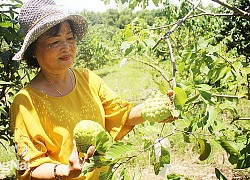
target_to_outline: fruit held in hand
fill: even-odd
[[[161,92],[157,91],[156,92],[152,92],[149,97],[145,101],[143,104],[142,111],[142,117],[146,120],[150,121],[151,122],[160,122],[169,118],[173,115],[171,114],[172,110],[172,104],[170,99],[168,95],[162,94]]]
[[[76,145],[79,152],[86,153],[88,149],[91,145],[96,146],[96,136],[101,132],[106,132],[104,128],[98,123],[94,121],[90,120],[83,120],[76,124],[76,125],[73,131],[73,135],[76,142]]]

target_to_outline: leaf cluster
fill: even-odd
[[[18,50],[19,50],[23,37],[22,33],[17,22],[18,9],[22,6],[22,2],[18,0],[14,0],[4,3],[0,4],[1,11],[0,18],[0,35],[1,33],[0,42],[0,101],[0,117],[1,115],[0,124],[0,138],[12,143],[12,133],[10,127],[9,115],[8,114],[10,105],[13,97],[16,92],[22,87],[21,80],[21,76],[18,71],[19,67],[20,67],[20,63],[11,59]]]
[[[249,62],[250,50],[250,45],[249,40],[250,42],[250,36],[249,32],[250,24],[249,20],[239,16],[232,16],[234,17],[227,18],[223,18],[223,23],[220,29],[219,28],[219,32],[216,36],[217,41],[221,41],[225,39],[226,37],[226,44],[228,48],[228,51],[236,47],[238,54],[243,55],[248,59],[247,62]],[[229,3],[240,9],[246,11],[244,12],[249,12],[250,10],[250,5],[248,0],[229,0],[228,3]],[[222,7],[217,11],[222,12],[230,12],[230,11]]]

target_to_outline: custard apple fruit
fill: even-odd
[[[83,120],[79,122],[78,122],[75,127],[73,131],[73,136],[76,142],[76,145],[79,152],[86,153],[89,147],[92,145],[96,146],[96,136],[101,132],[106,132],[104,128],[98,123],[94,121],[90,120]]]
[[[163,94],[159,91],[154,91],[156,92],[152,92],[143,104],[142,111],[142,117],[146,120],[150,121],[151,122],[160,122],[167,119],[172,116],[171,111],[172,113],[172,104],[168,95]]]

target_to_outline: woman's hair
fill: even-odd
[[[39,68],[40,66],[35,56],[34,55],[35,50],[37,43],[37,38],[35,41],[31,43],[27,49],[24,54],[24,59],[26,62],[28,66],[36,67]],[[50,36],[54,36],[58,34],[60,29],[61,23],[60,23],[56,25],[51,28],[45,32],[46,34]],[[74,32],[72,28],[72,24],[71,21],[68,20],[69,23],[71,28],[74,34]]]

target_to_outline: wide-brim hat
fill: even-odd
[[[67,14],[60,10],[53,0],[30,0],[22,6],[21,10],[19,14],[18,20],[21,27],[25,31],[26,35],[20,51],[11,59],[16,60],[23,60],[24,54],[27,49],[31,44],[33,42],[41,35],[48,30],[54,26],[66,20],[69,20],[73,31],[77,38],[82,39],[85,35],[88,27],[86,19],[83,16],[74,14]]]

